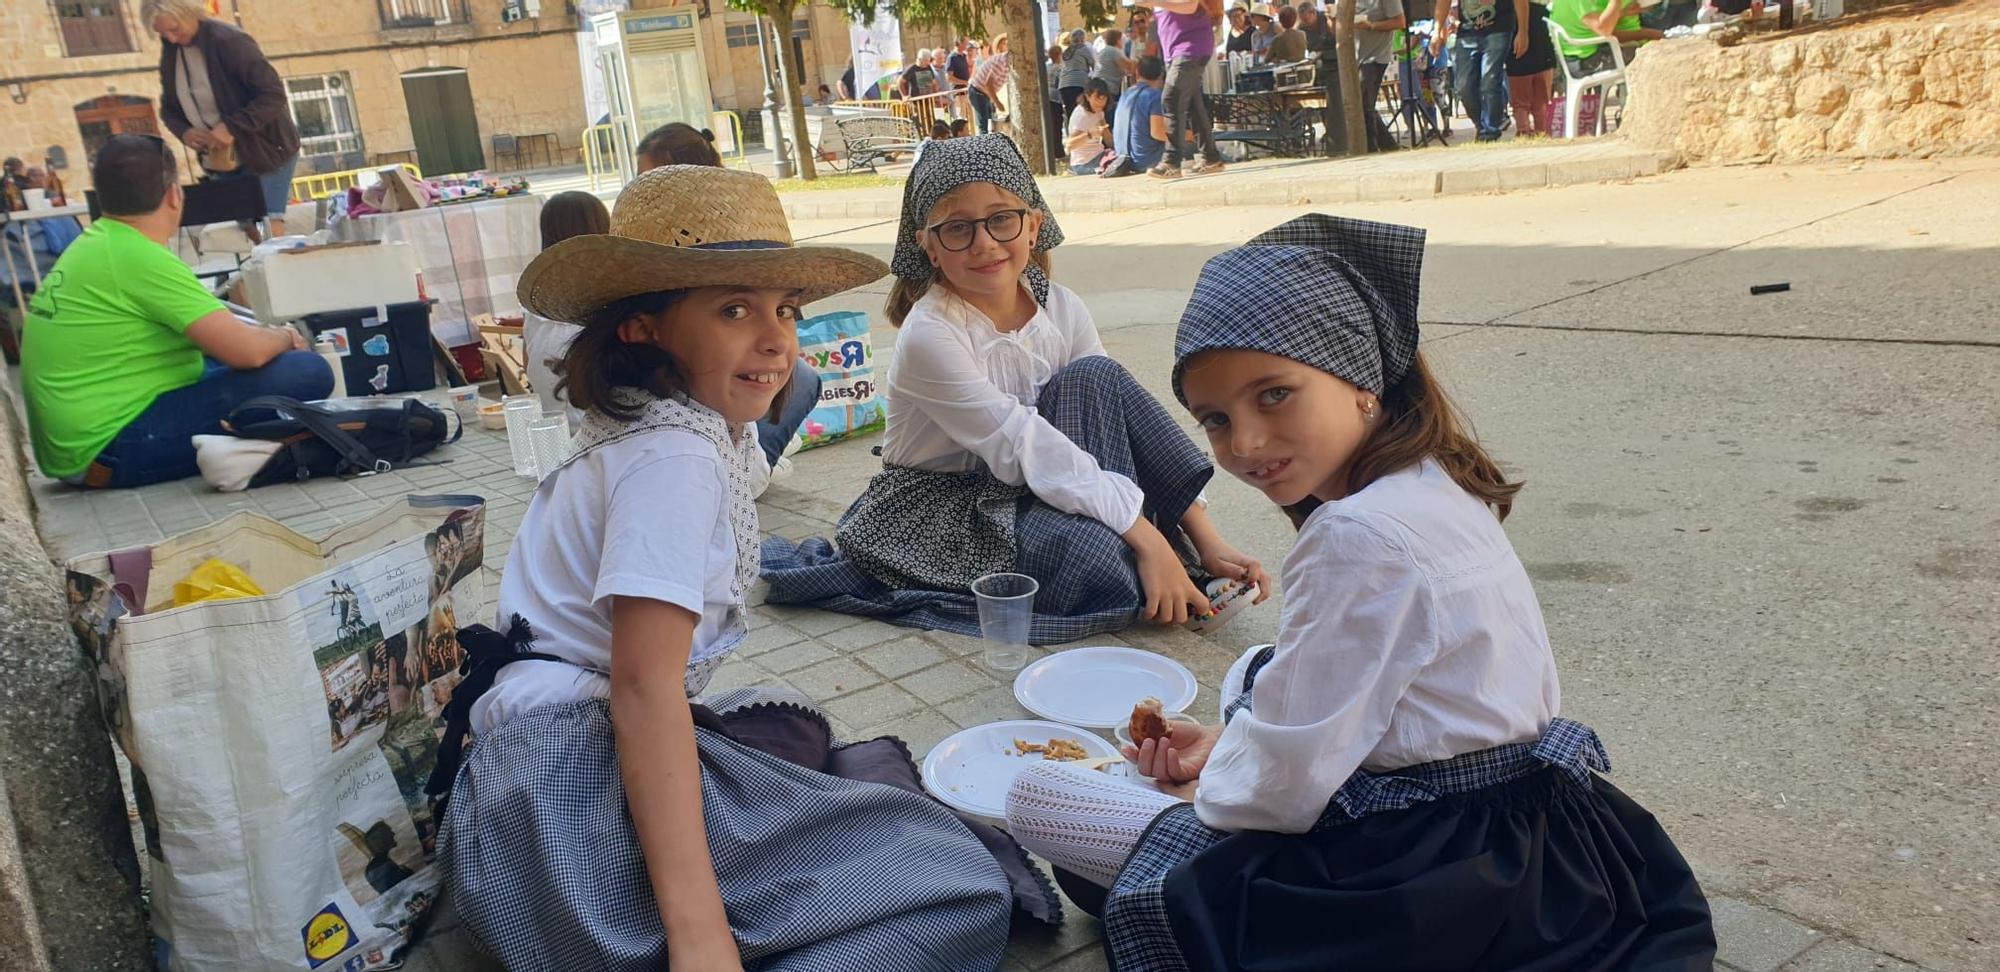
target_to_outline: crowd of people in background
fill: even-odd
[[[1325,103],[1316,138],[1325,155],[1347,155],[1344,107],[1350,98],[1360,99],[1368,153],[1401,148],[1383,109],[1385,85],[1401,60],[1428,58],[1436,63],[1480,142],[1497,140],[1511,127],[1518,137],[1551,136],[1551,103],[1557,103],[1559,56],[1577,77],[1611,68],[1614,42],[1627,63],[1640,45],[1707,19],[1762,11],[1762,0],[1664,0],[1648,6],[1629,0],[1356,0],[1354,32],[1359,74],[1357,91],[1342,90],[1332,0],[1279,0],[1254,4],[1225,0],[1143,0],[1118,23],[1097,32],[1072,29],[1032,54],[1043,75],[1042,127],[1051,157],[1073,174],[1113,177],[1143,173],[1162,180],[1221,171],[1227,163],[1216,147],[1206,78],[1211,60],[1224,59],[1235,70],[1312,64]],[[1015,65],[1007,35],[985,41],[963,37],[944,47],[920,49],[900,72],[858,90],[851,62],[836,91],[821,85],[815,104],[854,99],[902,101],[924,137],[942,139],[992,131],[1031,106],[1012,105]],[[1579,43],[1558,45],[1550,34],[1553,22]]]

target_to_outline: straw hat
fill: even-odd
[[[1264,18],[1275,22],[1278,18],[1276,5],[1267,2],[1259,4],[1250,10],[1250,16]]]
[[[786,215],[770,181],[754,173],[708,166],[674,165],[648,171],[624,189],[614,205],[609,233],[574,237],[551,246],[534,259],[518,279],[517,296],[526,309],[552,320],[582,323],[601,308],[623,298],[651,292],[721,285],[798,289],[804,304],[878,280],[889,272],[884,262],[867,255],[840,247],[794,246]]]

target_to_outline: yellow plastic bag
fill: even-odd
[[[264,591],[239,567],[212,557],[200,565],[185,579],[174,585],[174,606],[179,607],[198,602],[264,595]]]

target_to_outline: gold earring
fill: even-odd
[[[1365,404],[1363,415],[1366,422],[1373,423],[1378,417],[1378,400],[1370,398]]]

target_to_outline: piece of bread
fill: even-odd
[[[1146,740],[1167,738],[1170,734],[1163,712],[1163,701],[1149,697],[1140,701],[1133,709],[1129,730],[1133,745],[1142,745]]]

